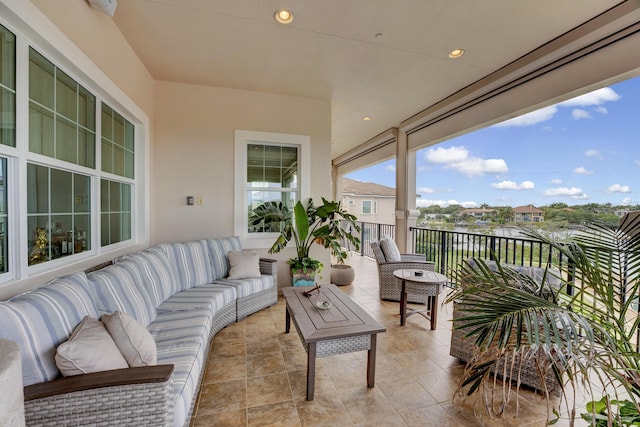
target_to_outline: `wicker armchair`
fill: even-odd
[[[400,289],[397,283],[397,279],[393,275],[393,271],[400,269],[418,269],[434,271],[435,263],[426,261],[425,255],[419,254],[401,254],[401,261],[387,261],[378,241],[370,244],[377,263],[379,276],[379,289],[380,299],[396,301],[400,301]],[[407,302],[426,304],[428,296],[423,294],[416,294],[409,292]]]

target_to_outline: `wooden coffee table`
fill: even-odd
[[[430,324],[431,330],[435,330],[437,326],[438,295],[442,290],[444,284],[448,282],[448,278],[441,274],[432,271],[424,270],[402,269],[393,271],[394,276],[401,281],[401,297],[400,306],[401,326],[405,325],[407,317],[414,314],[419,314],[430,320]],[[427,306],[426,310],[415,310],[407,307],[407,291],[409,288],[413,294],[421,294],[427,296]]]
[[[327,356],[358,351],[368,350],[367,377],[367,387],[374,387],[376,355],[376,342],[378,333],[387,332],[384,328],[353,300],[334,285],[322,285],[320,289],[307,296],[303,294],[311,287],[289,287],[281,289],[286,301],[286,333],[290,332],[290,324],[292,320],[307,352],[307,383],[306,398],[310,401],[314,399],[316,357]],[[316,304],[322,301],[329,301],[331,305],[328,309],[321,309]]]

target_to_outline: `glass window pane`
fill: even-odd
[[[65,73],[58,69],[56,75],[57,79],[56,80],[55,94],[56,100],[56,112],[75,122],[77,121],[78,117],[77,109],[78,107],[78,100],[77,83]]]
[[[72,213],[73,209],[73,204],[72,200],[73,194],[72,187],[73,189],[73,174],[68,172],[54,169],[51,169],[50,175],[51,179],[51,213]]]
[[[101,180],[101,191],[100,195],[101,207],[101,212],[108,212],[109,210],[109,181],[105,179]]]
[[[135,129],[132,123],[125,121],[125,147],[126,149],[131,151],[135,151],[134,142]]]
[[[49,213],[49,172],[48,168],[31,164],[28,164],[27,173],[27,191],[28,195],[27,200],[28,214],[38,213]]]
[[[53,215],[51,219],[52,228],[51,233],[51,259],[55,259],[73,254],[73,219],[72,215]]]
[[[110,183],[110,196],[109,210],[112,212],[121,210],[121,200],[120,183],[112,181]]]
[[[110,244],[111,243],[109,238],[110,234],[109,215],[108,213],[105,213],[101,214],[101,246],[106,246]]]
[[[265,150],[264,155],[265,156],[264,163],[265,167],[274,167],[281,168],[281,159],[282,147],[278,146],[265,146]]]
[[[78,128],[78,164],[86,167],[95,168],[95,134],[86,130],[82,128]]]
[[[47,107],[52,110],[54,109],[54,65],[34,50],[30,48],[29,83],[29,98]]]
[[[78,174],[74,174],[73,178],[74,184],[74,205],[73,212],[77,213],[90,212],[90,177]]]
[[[122,212],[121,229],[121,241],[123,241],[128,240],[132,238],[131,225],[131,214],[126,212]]]
[[[77,163],[77,129],[76,125],[59,116],[56,122],[56,144],[55,157],[59,159],[74,163]]]
[[[113,131],[113,142],[118,145],[124,147],[125,143],[124,142],[125,138],[124,131],[124,118],[119,114],[114,112]]]
[[[54,157],[54,131],[55,129],[53,117],[53,113],[32,102],[30,104],[29,129],[29,150],[32,152],[45,155],[50,157]]]
[[[122,241],[121,234],[121,213],[112,213],[109,215],[110,227],[110,236],[109,234],[110,243],[116,243]]]
[[[134,155],[133,153],[129,151],[125,151],[125,171],[124,176],[133,179],[134,177],[135,168],[134,163]]]
[[[73,249],[73,253],[78,253],[89,250],[91,249],[90,244],[91,239],[90,234],[90,214],[83,214],[79,215],[74,215],[74,230]]]
[[[130,212],[131,210],[131,185],[123,184],[121,186],[121,208],[123,212]]]
[[[101,129],[102,137],[112,141],[113,137],[113,112],[107,105],[103,103],[102,106],[102,120]]]
[[[280,201],[292,211],[296,201],[296,192],[265,191],[248,191],[248,215],[250,219],[253,214],[253,209],[265,202],[270,201]],[[281,224],[274,224],[276,223],[263,226],[249,226],[248,233],[265,232],[279,232],[281,228]]]
[[[101,146],[101,154],[102,158],[101,161],[101,167],[104,172],[108,172],[113,173],[113,145],[108,141],[103,138]]]
[[[15,147],[16,129],[15,117],[16,117],[15,97],[15,93],[5,88],[0,88],[0,144],[11,146]],[[0,63],[0,69],[2,69],[3,64]]]
[[[124,152],[124,148],[118,145],[113,145],[113,173],[118,174],[116,175],[124,176],[125,166]]]
[[[96,106],[95,97],[83,87],[79,85],[78,106],[78,123],[82,126],[91,130],[95,130],[95,110]]]
[[[15,35],[2,26],[0,26],[0,59],[1,63],[0,72],[0,84],[8,88],[15,90],[15,71],[16,67],[15,60],[15,44],[16,40]]]

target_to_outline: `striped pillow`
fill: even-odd
[[[145,326],[149,325],[156,317],[155,303],[154,299],[143,284],[143,280],[137,265],[129,260],[125,260],[88,274],[89,281],[93,282],[96,296],[96,306],[101,315],[120,311],[128,314]]]
[[[213,270],[213,280],[217,280],[228,276],[229,272],[230,266],[227,256],[228,252],[235,251],[241,251],[242,249],[239,237],[234,236],[229,238],[217,239],[208,239],[207,242],[211,263]]]
[[[71,274],[54,280],[45,285],[6,301],[0,301],[0,337],[17,342],[20,346],[22,358],[23,380],[24,386],[51,380],[59,376],[59,371],[55,362],[56,347],[66,341],[74,329],[86,316],[97,317],[98,313],[94,304],[91,288],[86,275],[80,272]]]
[[[182,243],[174,243],[161,245],[167,252],[172,265],[181,290],[187,289],[213,281],[213,274],[206,242],[205,240]]]

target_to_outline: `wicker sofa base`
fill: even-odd
[[[520,383],[536,390],[545,391],[545,385],[547,390],[551,395],[560,396],[561,392],[561,387],[553,373],[549,370],[544,377],[544,382],[540,375],[540,372],[536,364],[535,357],[529,357],[524,360],[520,369]],[[463,336],[468,332],[468,328],[456,328],[457,324],[455,319],[465,312],[460,309],[460,305],[454,302],[453,307],[453,328],[451,338],[450,351],[450,355],[459,359],[465,362],[472,360],[475,352],[475,344],[472,338],[467,339]],[[497,372],[504,371],[504,363],[507,363],[507,371],[511,368],[511,361],[503,360],[497,364]],[[521,361],[520,357],[517,357],[514,362],[515,366],[514,370],[520,365]]]
[[[237,320],[239,321],[245,318],[249,315],[267,307],[271,306],[277,303],[278,295],[278,290],[275,284],[272,288],[261,291],[245,297],[239,298],[236,300],[237,308]]]

